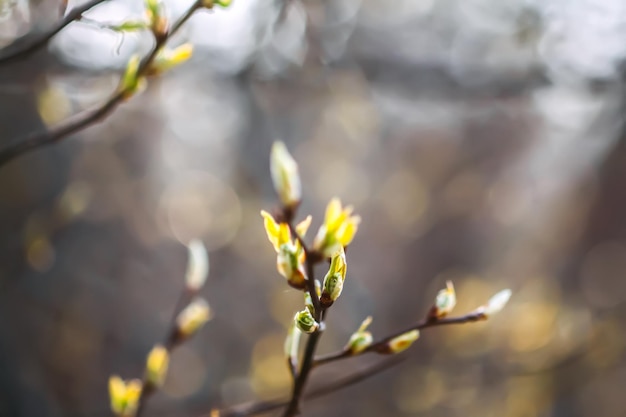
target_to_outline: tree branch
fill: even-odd
[[[314,272],[314,265],[320,259],[319,255],[311,251],[292,225],[288,222],[290,230],[296,237],[305,252],[307,280],[307,290],[311,297],[314,309],[313,317],[320,324],[316,331],[309,335],[305,349],[301,367],[295,379],[291,397],[282,417],[292,417],[299,413],[299,404],[306,385],[309,374],[313,367],[316,348],[323,331],[324,325],[322,318],[324,310],[320,303],[319,297],[316,290]]]
[[[315,358],[313,366],[318,366],[344,359],[351,357],[355,357],[370,352],[387,353],[387,343],[393,339],[408,332],[415,330],[422,330],[427,328],[455,324],[461,324],[479,321],[486,320],[487,316],[483,313],[479,311],[473,312],[463,316],[456,317],[432,318],[427,318],[409,327],[373,342],[370,346],[358,353],[353,353],[349,350],[343,350]]]
[[[403,362],[405,358],[398,357],[394,357],[389,359],[358,372],[356,372],[338,380],[315,389],[303,396],[306,400],[319,398],[360,382],[395,366]],[[217,410],[210,414],[203,417],[245,417],[269,412],[287,406],[291,400],[274,400],[276,401],[259,402],[255,402],[239,405],[222,410]]]
[[[74,7],[67,15],[46,32],[39,34],[32,39],[28,34],[18,39],[0,51],[0,66],[13,62],[13,61],[25,58],[48,43],[50,39],[71,23],[81,18],[83,13],[108,0],[91,0],[82,5]]]
[[[25,153],[57,142],[72,134],[82,130],[102,120],[112,112],[119,105],[127,99],[129,91],[118,88],[107,101],[97,108],[83,112],[69,118],[59,125],[49,130],[34,133],[13,142],[0,150],[0,168],[13,159]],[[155,45],[148,55],[144,57],[137,72],[137,77],[143,77],[148,75],[150,67],[160,50],[166,43],[197,10],[203,8],[203,0],[196,0],[163,36],[155,36]]]

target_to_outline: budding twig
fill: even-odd
[[[318,366],[326,364],[351,357],[355,357],[370,352],[387,353],[388,342],[400,336],[413,331],[420,330],[432,327],[455,324],[461,324],[479,321],[488,319],[484,312],[476,311],[463,316],[455,317],[431,318],[427,318],[407,328],[375,341],[366,348],[358,352],[354,352],[348,349],[344,349],[340,351],[318,357],[314,361],[314,366]]]
[[[95,109],[85,111],[67,119],[62,123],[51,129],[41,132],[36,132],[16,140],[0,149],[0,167],[17,157],[25,153],[57,142],[72,134],[82,130],[102,120],[111,113],[123,102],[127,99],[130,92],[127,88],[119,88],[111,95],[108,100]],[[204,0],[196,0],[170,28],[161,36],[155,36],[155,43],[152,49],[142,60],[136,72],[137,79],[147,75],[159,52],[166,43],[187,21],[196,11],[204,7]],[[92,0],[89,4],[96,5],[104,0]],[[81,16],[77,12],[73,20]]]
[[[0,51],[0,66],[26,57],[47,44],[53,37],[72,22],[80,19],[85,12],[102,3],[109,0],[92,0],[84,4],[75,7],[62,19],[46,32],[42,33],[28,41],[29,35],[23,37],[18,39],[11,44]]]

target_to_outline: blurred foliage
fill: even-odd
[[[105,121],[56,146],[23,157],[0,170],[0,416],[108,416],[107,379],[113,373],[125,379],[141,374],[147,352],[162,338],[185,275],[186,248],[180,243],[201,237],[211,253],[211,277],[202,291],[216,315],[203,332],[173,353],[164,389],[149,402],[146,416],[195,416],[215,406],[284,394],[290,383],[282,345],[294,311],[301,309],[301,294],[285,290],[257,213],[274,202],[267,155],[275,138],[285,141],[299,163],[303,185],[303,213],[314,213],[313,229],[321,225],[325,205],[334,195],[355,206],[364,221],[349,251],[350,277],[320,345],[323,353],[341,348],[366,315],[377,318],[368,329],[376,337],[420,319],[446,280],[455,282],[458,311],[470,311],[501,288],[510,287],[516,292],[507,309],[491,322],[425,331],[408,353],[407,365],[305,406],[308,415],[537,417],[550,416],[622,417],[626,411],[621,392],[626,373],[624,325],[626,292],[626,187],[626,135],[623,130],[626,5],[619,0],[592,1],[402,0],[344,0],[271,2],[235,0],[229,10],[195,16],[174,42],[195,44],[194,57],[154,82]],[[122,34],[79,22],[59,34],[44,52],[0,70],[0,139],[3,143],[100,103],[117,85],[117,76],[132,54],[150,47],[141,33]],[[0,46],[31,30],[49,27],[58,17],[58,1],[0,1]],[[113,25],[140,16],[142,1],[110,1],[86,14],[89,18]],[[315,374],[311,385],[369,362],[365,356]],[[185,2],[167,1],[166,6],[174,14],[183,12]]]

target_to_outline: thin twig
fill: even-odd
[[[403,362],[406,358],[398,357],[394,357],[389,359],[358,372],[349,375],[331,383],[321,386],[304,395],[303,398],[307,400],[312,399],[316,399],[338,391],[344,388],[355,384],[382,372]],[[278,400],[262,402],[254,402],[235,406],[222,410],[218,410],[212,414],[203,416],[206,417],[214,416],[225,417],[245,417],[265,413],[279,409],[288,405],[291,399],[287,400]]]
[[[84,4],[74,7],[64,18],[59,21],[51,28],[47,31],[38,35],[30,41],[26,41],[30,34],[18,39],[11,44],[0,51],[0,65],[7,64],[16,60],[22,59],[28,56],[48,43],[50,39],[71,23],[81,18],[83,13],[108,0],[92,0]]]
[[[319,328],[308,337],[300,369],[294,382],[291,397],[282,417],[291,417],[298,414],[300,401],[306,385],[309,374],[313,367],[316,348],[323,331],[324,325],[321,319],[323,314],[323,310],[316,290],[314,272],[314,265],[319,260],[319,256],[310,250],[302,238],[292,226],[289,221],[289,227],[300,243],[305,253],[305,263],[307,278],[307,290],[310,295],[314,309],[313,315],[315,320],[319,323]]]
[[[353,353],[348,350],[343,350],[315,358],[313,366],[318,366],[344,359],[351,357],[355,357],[370,352],[387,353],[386,351],[388,342],[397,337],[413,330],[421,330],[432,327],[455,324],[462,324],[484,320],[487,318],[483,312],[473,312],[466,315],[457,317],[446,317],[437,319],[427,318],[409,327],[380,339],[374,342],[364,350],[358,353]]]
[[[166,335],[162,343],[165,348],[170,354],[178,344],[175,335],[178,333],[177,330],[176,320],[179,314],[191,300],[193,294],[186,287],[181,293],[174,307]],[[144,409],[148,398],[156,391],[156,387],[151,384],[144,375],[142,382],[143,388],[140,395],[136,412],[135,413],[135,417],[140,417],[140,416]]]
[[[67,119],[59,125],[49,130],[34,133],[13,142],[0,150],[0,167],[17,157],[29,151],[58,142],[68,136],[84,129],[102,120],[127,99],[128,93],[125,89],[117,89],[109,99],[98,108],[80,113]],[[196,0],[172,26],[166,34],[155,38],[155,44],[148,55],[144,57],[137,72],[137,77],[147,76],[151,65],[160,50],[165,44],[197,10],[203,8],[203,0]]]

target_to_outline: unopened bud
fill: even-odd
[[[505,289],[497,293],[491,297],[486,306],[480,307],[477,311],[488,317],[492,316],[502,310],[508,302],[513,292],[509,289]]]
[[[146,363],[146,381],[156,387],[161,386],[166,376],[169,364],[169,353],[167,349],[161,345],[157,345],[152,349],[148,355]]]
[[[208,275],[209,267],[209,260],[206,249],[202,241],[193,239],[188,245],[188,263],[185,278],[186,286],[190,291],[195,292],[199,290],[204,284]]]
[[[179,314],[176,321],[178,332],[181,336],[186,338],[192,335],[203,325],[210,319],[211,312],[208,304],[203,298],[196,298],[183,310]]]
[[[109,390],[111,410],[118,416],[123,417],[132,417],[136,412],[142,389],[142,385],[141,381],[136,379],[127,381],[122,380],[119,376],[115,375],[109,378]]]
[[[301,334],[301,332],[294,322],[290,327],[287,336],[285,340],[284,349],[285,356],[289,358],[296,358],[298,354],[299,343]]]
[[[289,152],[283,142],[278,141],[273,143],[270,159],[270,167],[273,184],[282,204],[286,207],[292,208],[298,205],[301,199],[301,184],[298,169],[298,165]]]
[[[286,278],[290,286],[297,289],[303,289],[306,285],[306,280],[304,268],[304,253],[291,243],[287,243],[280,246],[277,256],[277,271]]]
[[[309,309],[304,309],[304,310],[297,312],[294,317],[294,320],[299,330],[305,333],[312,333],[316,331],[319,327],[319,323],[315,320]]]
[[[121,80],[119,88],[123,93],[125,99],[130,97],[135,94],[142,91],[145,87],[145,79],[138,74],[141,61],[139,55],[135,54],[130,58],[123,76]]]
[[[442,318],[449,314],[452,311],[456,304],[456,296],[453,284],[451,281],[446,281],[446,288],[439,291],[435,301],[435,308],[433,314],[436,318]]]
[[[341,245],[338,251],[332,256],[331,263],[329,270],[324,279],[322,295],[321,296],[320,301],[323,307],[329,307],[338,299],[341,294],[347,271],[347,267],[344,249]]]
[[[173,68],[190,59],[193,53],[193,44],[187,43],[172,49],[166,49],[164,48],[160,50],[151,66],[149,75],[155,75],[163,73]]]
[[[146,0],[145,3],[146,10],[146,14],[152,30],[155,36],[159,37],[163,36],[167,33],[168,29],[168,23],[165,11],[163,5],[157,0]]]
[[[386,349],[385,353],[397,354],[409,348],[419,337],[419,330],[413,330],[398,336],[390,340],[386,345]]]
[[[358,330],[352,334],[347,344],[344,348],[344,350],[349,351],[354,355],[361,353],[371,345],[373,341],[373,335],[368,331],[366,329],[372,321],[372,317],[368,316],[362,323]]]

